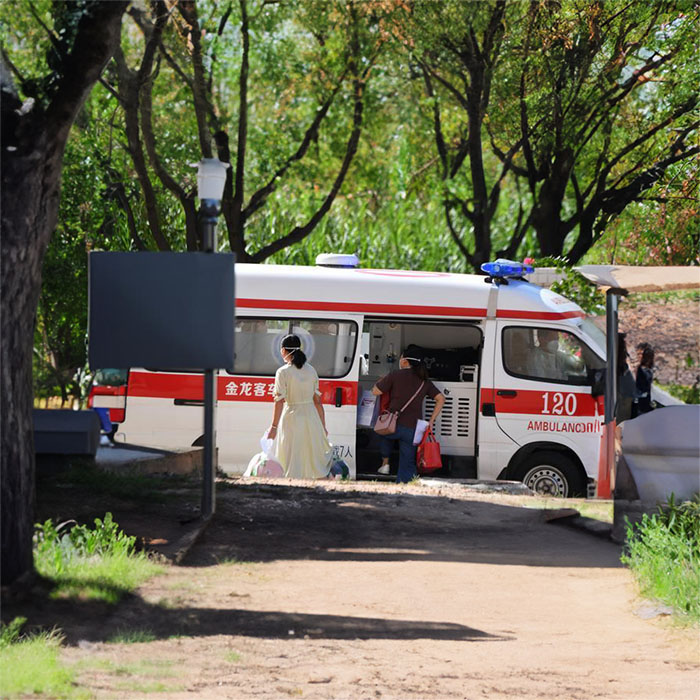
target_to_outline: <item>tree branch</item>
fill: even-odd
[[[121,18],[127,6],[126,0],[114,0],[107,3],[96,1],[89,4],[88,10],[81,15],[73,47],[63,60],[63,70],[59,79],[56,91],[46,111],[48,130],[60,141],[66,136],[78,112],[96,81],[118,45],[120,37]]]
[[[284,176],[292,164],[302,159],[307,152],[310,145],[318,136],[318,131],[321,123],[326,116],[330,107],[344,80],[344,74],[326,101],[317,111],[311,124],[307,129],[301,142],[296,152],[286,160],[284,164],[278,169],[266,184],[255,192],[242,213],[242,220],[244,225],[248,218],[264,205],[268,198],[276,189],[278,180]]]
[[[229,232],[230,236],[239,237],[244,247],[244,228],[242,217],[245,183],[245,170],[247,143],[248,115],[248,87],[250,42],[247,9],[247,0],[239,0],[241,12],[241,29],[242,47],[241,66],[239,76],[239,108],[236,162],[233,184],[232,205],[232,227]]]
[[[143,192],[147,218],[151,232],[159,250],[170,251],[170,245],[161,228],[155,192],[148,172],[140,130],[139,119],[140,90],[139,75],[143,73],[148,74],[144,67],[149,56],[152,60],[153,54],[145,51],[140,70],[136,73],[130,70],[120,47],[115,53],[114,58],[119,85],[122,86],[121,99],[124,109],[125,131],[127,139],[127,150],[130,155]]]
[[[453,240],[466,260],[472,264],[473,256],[461,240],[461,238],[455,229],[450,214],[450,204],[445,200],[443,203],[447,225]]]
[[[429,69],[425,64],[419,61],[424,80],[427,95],[432,100],[433,118],[433,124],[436,146],[439,158],[442,164],[442,179],[446,179],[448,172],[448,159],[447,150],[442,130],[440,110],[437,98],[434,92]]]
[[[360,55],[359,41],[357,35],[357,19],[351,7],[351,12],[353,16],[353,32],[351,41],[352,57],[350,69],[353,74],[353,99],[354,103],[352,129],[346,148],[346,152],[342,164],[330,190],[322,204],[305,225],[297,226],[288,234],[265,246],[250,257],[251,262],[261,262],[274,253],[292,244],[304,239],[318,224],[329,210],[341,187],[356,153],[363,123],[364,97],[364,91],[365,83],[360,79],[358,67]]]
[[[207,97],[206,90],[207,81],[202,58],[201,31],[197,15],[197,8],[194,0],[180,0],[177,5],[178,10],[188,26],[188,44],[191,48],[190,52],[194,77],[191,84],[195,114],[197,123],[200,148],[203,158],[212,158],[212,139],[207,120],[208,115],[216,121],[215,112]],[[240,0],[243,4],[245,0]]]

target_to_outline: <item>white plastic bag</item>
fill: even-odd
[[[246,477],[281,477],[284,475],[282,467],[278,461],[274,459],[273,450],[274,440],[268,437],[268,431],[266,431],[260,439],[261,452],[254,455],[251,459],[243,476]]]
[[[283,477],[284,475],[282,467],[280,463],[272,457],[261,451],[252,457],[243,476],[246,477]]]
[[[262,452],[261,452],[254,455],[251,459],[242,477],[253,477],[258,475],[258,471],[261,466],[266,458],[266,455]]]
[[[274,443],[274,440],[267,437],[268,433],[266,431],[260,439],[260,443],[261,449],[263,454],[267,456],[271,456],[272,452],[272,448]]]
[[[274,459],[268,457],[258,469],[257,476],[261,477],[276,478],[280,478],[284,476],[284,473],[281,464]]]
[[[413,445],[417,445],[421,443],[426,430],[429,424],[427,420],[418,419],[413,439]]]

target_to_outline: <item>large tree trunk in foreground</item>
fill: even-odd
[[[0,328],[1,346],[0,436],[2,491],[2,551],[1,572],[3,585],[12,583],[32,570],[32,541],[34,493],[34,455],[32,417],[32,365],[33,337],[44,255],[55,226],[58,209],[62,157],[70,128],[87,96],[119,42],[121,18],[127,3],[120,1],[86,3],[81,15],[72,48],[63,58],[57,73],[57,85],[45,109],[39,101],[22,109],[4,66],[2,78],[2,174],[1,188],[2,232],[0,252]]]

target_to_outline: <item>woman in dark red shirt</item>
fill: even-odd
[[[431,430],[445,402],[445,397],[428,378],[428,371],[422,359],[409,347],[402,352],[399,362],[399,369],[384,376],[376,383],[372,390],[375,395],[389,394],[389,411],[399,411],[414,394],[415,396],[400,414],[397,421],[397,430],[393,434],[380,436],[380,450],[382,457],[382,464],[379,470],[380,474],[389,474],[389,459],[394,442],[399,441],[399,465],[397,477],[397,483],[407,483],[416,476],[416,448],[412,443],[418,419],[422,418],[422,401],[425,396],[429,396],[435,400],[435,406],[429,421]]]

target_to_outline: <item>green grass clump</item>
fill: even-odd
[[[21,636],[20,631],[25,622],[25,618],[17,618],[0,630],[0,696],[4,698],[21,697],[33,694],[40,694],[54,698],[76,698],[83,697],[73,685],[74,672],[60,664],[59,655],[62,637],[57,631],[39,633],[27,636]]]
[[[692,385],[687,385],[672,383],[665,385],[659,385],[661,389],[666,391],[672,396],[688,404],[696,404],[700,403],[700,384],[696,383]]]
[[[149,642],[156,640],[156,636],[150,628],[130,628],[124,627],[118,629],[116,633],[109,638],[106,642],[113,644],[129,644]]]
[[[53,597],[64,597],[99,600],[114,604],[125,594],[133,590],[149,578],[163,570],[141,552],[135,552],[135,538],[125,535],[113,520],[111,513],[107,513],[102,521],[96,517],[94,530],[70,521],[55,527],[50,520],[36,526],[34,541],[34,562],[37,573],[55,582]]]
[[[67,472],[57,475],[56,482],[88,490],[94,495],[100,495],[151,503],[156,502],[160,503],[165,502],[171,497],[163,492],[164,485],[170,486],[187,483],[184,479],[176,477],[167,477],[167,484],[165,478],[133,473],[119,474],[99,469],[92,465],[75,462]]]
[[[653,515],[644,514],[641,522],[635,525],[628,524],[626,549],[621,561],[629,566],[637,579],[642,594],[672,606],[680,619],[693,623],[700,623],[700,497],[696,496],[693,500],[677,504],[672,495],[668,504]]]

